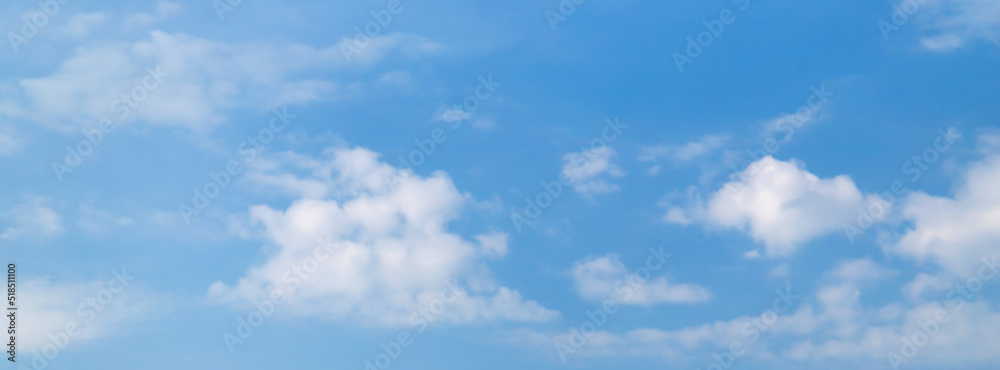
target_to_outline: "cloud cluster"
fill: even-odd
[[[483,259],[502,257],[506,252],[506,235],[492,232],[474,236],[475,242],[449,230],[449,224],[458,218],[471,197],[458,191],[446,173],[438,172],[426,178],[414,174],[397,181],[389,181],[399,170],[379,161],[377,154],[365,149],[329,148],[320,159],[290,153],[281,155],[247,175],[247,179],[264,187],[277,189],[298,198],[284,210],[261,205],[250,208],[249,219],[258,226],[271,251],[263,265],[251,267],[232,287],[217,281],[209,290],[211,300],[237,303],[255,302],[279,289],[288,298],[280,312],[330,318],[351,318],[374,324],[397,325],[413,324],[413,314],[435,300],[449,284],[460,287],[457,299],[449,303],[441,320],[454,323],[500,320],[521,321],[547,321],[559,314],[522,298],[517,291],[497,285],[489,275]]]
[[[438,45],[419,37],[397,33],[377,37],[348,64],[338,44],[323,48],[295,44],[279,45],[258,42],[229,44],[178,33],[154,31],[140,41],[93,45],[80,47],[49,76],[19,79],[14,92],[6,91],[0,98],[0,106],[11,107],[0,112],[9,116],[29,120],[49,128],[68,131],[95,126],[100,119],[136,120],[159,126],[181,127],[197,131],[206,131],[226,121],[229,110],[237,107],[261,109],[336,98],[340,97],[341,84],[322,75],[370,66],[394,53],[415,57],[429,54],[439,49]],[[345,38],[340,44],[353,42]]]
[[[525,329],[513,333],[516,340],[526,346],[548,350],[553,357],[552,343],[573,343],[582,339],[585,343],[573,353],[583,358],[651,358],[668,363],[701,368],[727,368],[736,362],[757,361],[774,365],[775,361],[800,368],[805,364],[829,364],[831,360],[841,364],[869,364],[860,368],[900,368],[915,360],[926,366],[946,366],[950,364],[995,364],[1000,346],[1000,334],[993,330],[1000,322],[1000,313],[968,290],[950,294],[938,294],[939,300],[921,300],[908,306],[893,302],[873,309],[862,305],[862,286],[882,282],[896,273],[868,259],[841,262],[823,277],[824,282],[810,298],[784,287],[776,292],[773,305],[756,315],[669,330],[657,328],[640,328],[619,332],[600,330],[584,334],[577,331],[554,333]]]

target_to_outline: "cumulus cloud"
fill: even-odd
[[[612,148],[604,146],[564,155],[561,176],[569,182],[577,193],[587,197],[619,191],[620,187],[609,180],[625,176],[625,172],[621,170],[617,164],[617,154]]]
[[[681,224],[698,223],[713,227],[743,231],[766,247],[767,254],[771,256],[787,255],[805,243],[835,231],[841,230],[844,224],[856,218],[857,210],[866,200],[850,178],[843,175],[827,179],[820,178],[809,172],[798,163],[781,161],[767,156],[750,165],[734,179],[709,196],[706,201],[699,200],[683,207],[671,207],[664,218],[668,221]]]
[[[232,287],[218,281],[210,287],[209,298],[214,301],[246,304],[268,296],[278,289],[288,298],[280,310],[289,314],[333,318],[350,318],[373,324],[395,325],[414,324],[412,314],[443,296],[446,289],[455,292],[440,318],[443,322],[458,323],[499,320],[520,321],[543,321],[555,318],[558,314],[522,297],[518,291],[497,285],[489,275],[483,259],[502,257],[506,252],[506,235],[492,232],[473,237],[474,242],[448,229],[471,201],[471,196],[458,192],[448,174],[439,171],[426,178],[413,174],[399,179],[398,169],[379,161],[377,154],[365,149],[329,148],[320,159],[289,153],[264,161],[246,176],[249,182],[281,190],[297,199],[283,210],[261,205],[250,207],[249,219],[265,235],[269,257],[262,265],[251,267]]]
[[[339,98],[340,83],[316,76],[369,66],[396,52],[414,57],[436,51],[437,45],[419,37],[397,33],[376,37],[348,64],[338,44],[323,48],[292,44],[281,46],[263,43],[243,43],[229,44],[181,34],[153,31],[147,38],[131,43],[125,42],[84,46],[78,49],[50,75],[19,80],[16,92],[6,91],[0,98],[0,106],[21,108],[0,110],[3,114],[32,121],[50,128],[72,131],[81,127],[93,127],[100,119],[127,120],[134,119],[154,125],[181,127],[197,130],[207,130],[225,121],[229,109],[243,107],[268,109],[284,105]],[[354,42],[345,38],[340,44]]]
[[[682,303],[698,303],[707,301],[712,297],[706,288],[693,284],[685,284],[669,283],[666,277],[659,277],[644,281],[629,272],[617,254],[609,254],[602,257],[592,257],[576,262],[571,270],[579,295],[583,298],[596,301],[613,300],[619,304],[630,305],[649,305],[665,303],[677,304]]]
[[[1000,245],[1000,194],[997,187],[1000,182],[1000,150],[996,150],[970,166],[951,197],[939,197],[920,192],[911,193],[901,204],[902,218],[912,225],[895,240],[887,245],[887,250],[922,261],[930,261],[943,267],[954,274],[967,274],[979,265],[981,259],[997,251]]]

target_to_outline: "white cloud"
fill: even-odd
[[[739,342],[748,353],[744,357],[761,358],[774,358],[767,350],[767,338],[753,323],[761,324],[762,316],[750,317],[744,316],[726,321],[719,321],[669,330],[645,327],[619,332],[600,330],[590,333],[585,338],[576,327],[566,332],[550,333],[527,329],[514,332],[511,339],[520,345],[532,350],[543,350],[554,356],[584,360],[595,358],[651,358],[679,367],[704,368],[714,361],[710,354],[726,352],[734,342]],[[804,328],[794,325],[807,324],[801,319],[809,319],[803,312],[792,316],[785,315],[768,327],[768,335],[775,331],[790,332],[801,332]],[[565,345],[570,351],[560,354],[555,342]],[[750,341],[755,330],[760,341]],[[570,346],[583,342],[575,348]]]
[[[824,362],[822,361],[860,359],[870,361],[884,361],[885,367],[891,367],[888,358],[890,352],[899,355],[903,354],[904,337],[912,343],[915,333],[928,333],[921,327],[933,327],[927,324],[939,310],[947,310],[946,306],[936,303],[929,303],[901,312],[897,323],[873,326],[849,338],[834,338],[823,340],[803,340],[781,354],[793,360]],[[916,357],[907,361],[914,366],[921,365],[931,368],[946,368],[961,364],[980,363],[998,365],[995,354],[1000,350],[1000,336],[994,328],[1000,325],[1000,313],[990,310],[984,302],[967,303],[961,313],[953,312],[946,324],[942,325],[926,345],[919,348]]]
[[[477,235],[475,238],[481,247],[481,252],[484,256],[501,258],[505,256],[508,250],[507,241],[508,234],[497,232],[489,234]]]
[[[612,148],[604,146],[564,155],[561,176],[569,181],[576,192],[587,197],[619,191],[619,186],[611,182],[610,179],[625,176],[625,172],[620,169],[616,163],[617,159],[617,154]]]
[[[454,108],[448,108],[441,113],[438,119],[445,122],[456,122],[466,120],[472,117],[472,114],[462,109]]]
[[[712,295],[703,287],[693,284],[685,284],[669,283],[665,277],[657,277],[644,282],[640,282],[634,279],[616,254],[609,254],[603,257],[592,257],[576,262],[571,271],[579,294],[582,298],[599,301],[611,299],[619,304],[632,305],[649,305],[665,303],[677,304],[682,303],[698,303],[708,301]]]
[[[779,142],[790,140],[794,135],[795,131],[802,128],[816,123],[820,118],[822,103],[818,103],[815,108],[808,105],[803,105],[796,113],[787,113],[764,123],[764,135],[768,137],[775,136]],[[822,96],[815,92],[813,96],[815,96],[825,100],[826,96]],[[777,134],[782,133],[782,135]]]
[[[951,288],[951,282],[946,277],[939,275],[932,275],[925,273],[918,273],[911,282],[904,285],[901,289],[904,296],[909,299],[915,301],[922,301],[928,293],[937,292]]]
[[[680,146],[663,144],[652,146],[645,146],[641,148],[638,160],[649,162],[659,161],[664,159],[669,160],[675,163],[685,163],[709,154],[719,149],[730,140],[730,136],[726,135],[707,135],[697,140]]]
[[[154,298],[134,285],[132,271],[115,270],[106,280],[79,282],[55,281],[48,279],[26,279],[20,283],[18,291],[18,350],[22,352],[26,363],[33,359],[28,353],[46,351],[51,347],[76,346],[79,342],[107,336],[125,328],[125,323],[139,319],[144,315],[154,310]],[[53,337],[62,342],[66,338],[66,343],[55,343]]]
[[[59,213],[46,205],[50,202],[45,198],[32,198],[25,202],[17,205],[8,211],[0,213],[3,219],[7,222],[8,226],[0,235],[0,240],[45,240],[61,236],[65,231],[62,224],[62,218]]]
[[[472,120],[474,114],[459,108],[447,108],[439,114],[435,116],[434,120],[436,120],[451,123],[456,123],[453,127],[458,127],[457,122],[471,120],[471,126],[473,128],[478,130],[487,131],[495,128],[496,123],[491,117],[479,117]]]
[[[440,321],[455,323],[499,320],[542,321],[557,317],[558,313],[544,308],[532,301],[525,301],[517,291],[498,286],[489,276],[483,259],[502,257],[506,252],[506,236],[494,232],[475,237],[477,244],[447,229],[472,199],[456,189],[447,174],[438,171],[428,178],[413,175],[391,182],[399,170],[378,160],[377,154],[364,149],[343,149],[329,148],[320,159],[288,153],[263,162],[246,176],[250,182],[280,189],[299,198],[284,210],[261,205],[251,207],[249,214],[251,222],[261,227],[272,252],[263,264],[252,267],[231,287],[219,282],[212,285],[209,295],[210,300],[237,303],[255,302],[279,288],[288,298],[281,311],[289,314],[358,320],[374,324],[399,325],[412,324],[411,314],[439,298],[447,284],[457,282],[459,296],[446,306]],[[315,266],[307,277],[292,278],[293,271],[306,266]],[[324,254],[324,262],[308,261]]]
[[[797,163],[780,161],[768,156],[750,165],[742,174],[743,178],[736,178],[708,197],[704,204],[700,201],[685,207],[671,207],[665,219],[670,222],[684,224],[695,222],[714,227],[740,230],[765,245],[768,256],[779,256],[789,254],[806,242],[841,229],[844,224],[856,218],[857,210],[864,202],[865,198],[849,177],[843,175],[828,179],[822,179],[809,172]]]
[[[949,34],[950,35],[945,35],[925,38],[921,39],[921,45],[928,50],[938,52],[945,52],[960,48],[963,44],[964,40],[957,36]]]
[[[736,358],[737,362],[753,361],[759,364],[779,364],[801,368],[855,367],[869,363],[871,368],[892,368],[889,353],[895,353],[906,361],[905,366],[924,368],[948,368],[959,367],[994,368],[1000,361],[996,355],[1000,349],[1000,334],[995,329],[1000,323],[1000,312],[994,311],[986,301],[951,299],[947,302],[918,302],[911,306],[891,303],[875,309],[867,309],[862,305],[862,291],[851,281],[834,281],[829,285],[820,286],[813,297],[798,296],[789,291],[778,293],[772,307],[755,315],[668,330],[649,327],[617,332],[601,330],[584,335],[576,328],[560,333],[549,333],[525,329],[515,332],[512,339],[528,348],[541,349],[556,357],[555,343],[583,345],[571,347],[569,353],[583,361],[592,358],[652,358],[677,367],[704,368],[716,362],[711,354],[725,354],[736,343],[746,352]],[[838,266],[826,275],[834,278],[842,272],[868,263],[853,261]],[[903,358],[904,338],[911,343],[919,343]]]
[[[986,129],[981,131],[977,136],[977,150],[980,154],[987,155],[994,153],[1000,152],[1000,130],[996,129]]]
[[[915,304],[908,306],[898,303],[890,303],[877,309],[864,309],[860,303],[861,292],[851,282],[821,287],[817,294],[817,301],[821,308],[817,314],[804,318],[818,323],[808,333],[810,338],[800,339],[781,351],[783,357],[800,361],[859,360],[891,362],[889,354],[894,353],[905,365],[939,367],[945,364],[963,363],[967,366],[974,363],[999,364],[995,355],[1000,347],[1000,334],[990,329],[1000,323],[1000,313],[992,309],[988,303],[978,300],[974,295],[966,297],[968,289],[956,294],[940,295],[942,301],[924,301],[919,292],[908,296]],[[961,280],[946,281],[921,274],[903,292],[916,285],[925,285],[914,290],[923,290],[928,287],[936,291],[954,289]],[[910,343],[921,343],[906,351],[904,339]]]
[[[912,223],[912,227],[905,231],[897,240],[886,247],[890,251],[922,261],[931,261],[956,274],[966,274],[980,265],[981,258],[996,252],[1000,243],[1000,194],[997,187],[1000,182],[1000,154],[994,152],[978,162],[972,164],[955,190],[953,197],[939,197],[920,192],[914,192],[904,199],[901,206],[903,219]]]
[[[22,79],[16,92],[0,97],[0,106],[23,107],[0,111],[16,118],[25,118],[47,127],[69,131],[95,126],[100,119],[108,118],[115,122],[134,119],[155,125],[183,127],[195,130],[207,130],[227,120],[227,109],[239,107],[268,109],[284,105],[339,98],[340,85],[335,81],[313,77],[331,71],[365,68],[396,51],[412,56],[423,55],[436,49],[436,45],[422,38],[396,33],[377,37],[348,65],[338,44],[319,49],[304,45],[276,45],[261,43],[228,44],[186,35],[154,31],[145,39],[132,43],[116,43],[81,47],[49,76]],[[152,80],[146,79],[151,70],[163,71],[162,82],[142,95],[132,94],[145,83],[152,86]],[[123,98],[129,94],[139,97],[136,102]]]
[[[964,45],[977,40],[984,40],[1000,45],[1000,2],[989,0],[939,0],[937,1],[923,1],[919,12],[915,15],[922,19],[923,25],[936,34],[921,39],[921,44],[928,50],[936,52],[945,52],[957,49]],[[902,0],[897,5],[901,7],[914,0]]]

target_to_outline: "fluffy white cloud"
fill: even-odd
[[[625,173],[616,164],[617,154],[612,148],[604,146],[564,155],[561,176],[571,184],[576,192],[587,197],[619,191],[619,186],[611,182],[611,178],[624,177]]]
[[[939,197],[920,192],[913,193],[903,200],[901,207],[903,219],[912,223],[912,227],[903,233],[897,241],[887,246],[888,250],[922,261],[930,261],[940,265],[952,273],[964,275],[974,271],[981,264],[980,260],[1000,250],[1000,193],[997,189],[1000,182],[1000,155],[995,151],[983,159],[971,165],[955,190],[953,197]]]
[[[415,175],[400,177],[397,169],[379,161],[376,153],[363,149],[342,149],[330,148],[319,159],[293,154],[285,154],[262,162],[246,176],[250,182],[280,189],[299,198],[284,210],[262,205],[250,207],[250,221],[261,228],[271,251],[263,265],[251,267],[231,288],[219,281],[211,286],[208,297],[215,301],[242,303],[255,302],[270,295],[276,289],[282,291],[288,299],[278,310],[283,313],[333,318],[350,318],[373,324],[399,325],[414,324],[413,313],[426,311],[436,300],[449,298],[442,313],[438,306],[437,319],[453,323],[499,320],[542,321],[557,317],[558,313],[521,298],[518,292],[496,284],[489,275],[483,259],[502,257],[506,252],[506,236],[495,232],[477,236],[474,243],[447,229],[471,200],[469,195],[458,192],[448,175],[440,171],[426,178]]]
[[[898,364],[896,368],[921,365],[927,368],[945,368],[959,364],[997,365],[996,353],[1000,350],[1000,336],[993,328],[1000,324],[1000,313],[992,310],[984,302],[966,303],[961,313],[939,303],[928,303],[901,312],[892,324],[874,325],[850,337],[810,340],[804,340],[781,352],[784,357],[800,361],[863,360],[867,362],[878,361],[883,364],[881,368],[892,368],[893,360]],[[952,312],[944,324],[929,324],[938,312]],[[903,337],[912,344],[915,339],[924,346],[914,346],[913,358],[907,358],[904,353],[908,354]],[[938,330],[931,334],[936,325]]]
[[[903,293],[912,301],[911,305],[891,303],[876,309],[863,309],[860,298],[862,293],[854,283],[847,281],[821,287],[817,294],[818,314],[805,318],[816,323],[816,330],[808,332],[809,338],[800,339],[780,352],[783,356],[794,360],[817,361],[859,359],[869,361],[882,361],[890,367],[897,368],[904,365],[937,368],[947,364],[960,363],[964,364],[997,365],[1000,361],[995,355],[1000,347],[1000,334],[990,329],[1000,323],[1000,314],[986,302],[980,300],[979,293],[984,284],[994,283],[1000,271],[1000,265],[994,265],[987,277],[971,284],[969,279],[918,274],[913,281],[903,287]],[[832,274],[842,271],[849,265],[860,266],[856,261],[841,265]],[[931,291],[940,301],[927,300],[923,292]]]
[[[145,39],[132,43],[124,42],[81,47],[49,76],[21,79],[14,94],[5,90],[1,106],[22,108],[0,110],[4,114],[33,121],[51,128],[72,131],[80,127],[95,126],[99,120],[107,118],[113,122],[135,119],[155,125],[184,127],[194,130],[207,130],[227,120],[227,110],[235,107],[270,108],[285,105],[337,98],[340,84],[319,75],[369,66],[396,52],[418,57],[437,50],[437,45],[422,38],[397,33],[376,37],[348,64],[338,44],[320,49],[304,45],[276,45],[261,43],[228,44],[181,34],[153,31]],[[354,42],[345,38],[340,44]]]
[[[715,227],[741,230],[765,245],[767,254],[771,256],[787,255],[806,242],[841,229],[843,225],[857,217],[857,210],[866,200],[850,178],[843,175],[828,179],[822,179],[809,172],[797,163],[781,161],[768,156],[753,163],[736,178],[708,197],[707,201],[698,201],[685,207],[672,207],[664,218],[670,222],[685,224],[695,222]]]
[[[712,295],[703,287],[693,284],[685,284],[669,283],[665,277],[658,277],[646,281],[642,281],[631,274],[620,260],[618,254],[609,254],[602,257],[592,257],[576,262],[571,270],[579,295],[586,299],[601,301],[611,299],[619,304],[632,305],[650,305],[664,303],[698,303],[708,301]]]

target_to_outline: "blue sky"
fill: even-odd
[[[0,62],[0,252],[18,265],[19,342],[15,369],[335,368],[615,369],[619,368],[750,369],[991,369],[1000,364],[997,262],[1000,255],[1000,133],[998,125],[1000,6],[983,0],[836,2],[681,1],[323,2],[220,1],[7,2],[0,6],[5,37]]]

